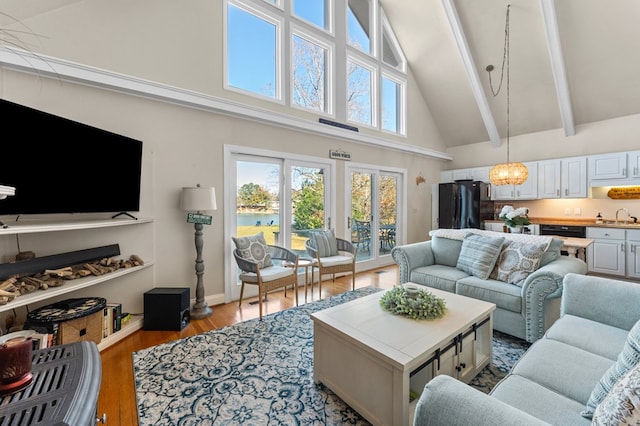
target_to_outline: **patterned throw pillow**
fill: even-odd
[[[636,425],[640,424],[640,364],[638,364],[617,382],[613,388],[596,408],[593,416],[592,425],[604,426],[617,425]]]
[[[581,412],[582,416],[588,418],[592,417],[596,408],[604,399],[611,390],[616,382],[640,362],[640,320],[632,328],[628,335],[624,346],[615,364],[608,369],[593,390],[586,405],[586,409]]]
[[[471,233],[464,237],[456,268],[482,279],[487,279],[492,271],[494,267],[505,239],[504,237],[493,237],[480,235]]]
[[[262,268],[274,265],[273,264],[263,232],[259,232],[258,234],[242,237],[232,237],[235,244],[241,257],[247,260],[257,263],[259,268]]]
[[[319,253],[319,257],[324,257],[335,256],[339,254],[338,251],[336,238],[333,230],[313,231],[312,236],[315,246]]]
[[[523,242],[506,240],[499,255],[494,269],[491,274],[491,278],[508,283],[522,286],[528,275],[538,269],[542,258],[549,245],[549,241],[541,243],[534,244]]]

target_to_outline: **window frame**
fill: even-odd
[[[305,111],[315,113],[324,116],[335,117],[335,58],[335,44],[327,42],[325,39],[315,36],[305,28],[292,23],[290,27],[289,36],[290,47],[289,64],[289,85],[290,89],[289,102],[291,107]],[[315,44],[326,50],[327,54],[325,61],[325,111],[318,111],[296,104],[294,98],[294,53],[294,36],[300,37],[313,44]]]
[[[284,95],[285,89],[283,85],[285,69],[283,46],[283,34],[285,26],[285,19],[275,14],[262,9],[244,0],[224,0],[223,31],[224,44],[223,49],[223,88],[230,91],[273,102],[283,105],[286,103]],[[229,29],[228,14],[228,7],[230,5],[275,26],[275,64],[276,68],[275,73],[275,96],[271,97],[249,90],[234,86],[229,83],[229,56],[228,33]],[[259,0],[268,6],[274,6],[265,1]]]

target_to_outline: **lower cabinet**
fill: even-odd
[[[594,240],[592,244],[587,248],[587,259],[588,271],[593,272],[621,276],[625,276],[626,272],[625,261],[627,256],[626,251],[626,238],[625,229],[613,228],[587,227],[586,237]]]
[[[627,238],[626,242],[627,256],[626,260],[627,270],[627,277],[634,278],[640,278],[640,230],[627,230]]]
[[[433,377],[443,374],[453,377],[465,383],[470,381],[491,361],[492,351],[492,332],[491,319],[488,318],[478,324],[474,324],[466,331],[456,336],[446,345],[438,349],[428,361],[411,373],[411,390],[418,395],[424,387]]]

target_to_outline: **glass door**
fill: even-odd
[[[304,245],[311,230],[324,228],[330,223],[329,196],[327,189],[331,166],[327,164],[307,160],[240,154],[231,157],[235,168],[234,179],[234,192],[235,208],[227,211],[233,218],[231,234],[235,236],[247,236],[263,232],[267,244],[277,245],[291,249],[303,258],[308,257]],[[232,259],[235,271],[231,282],[236,282],[228,290],[227,301],[239,299],[240,286],[239,271]],[[245,286],[245,298],[257,295],[257,286]],[[299,273],[305,273],[302,267]],[[231,248],[236,248],[231,241]]]
[[[397,244],[400,226],[399,197],[403,175],[399,173],[353,166],[348,168],[348,176],[350,176],[350,188],[347,205],[350,209],[348,217],[348,226],[351,232],[351,240],[358,249],[357,261],[372,261],[388,255]]]

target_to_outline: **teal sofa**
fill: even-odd
[[[494,315],[494,329],[522,339],[532,343],[541,337],[551,324],[560,316],[560,298],[562,294],[562,280],[567,273],[586,274],[588,265],[578,258],[561,255],[562,240],[556,238],[503,233],[473,229],[443,230],[432,231],[432,240],[394,247],[392,257],[399,266],[400,283],[411,282],[493,303],[497,306]],[[459,260],[464,240],[469,234],[512,242],[520,244],[522,250],[526,251],[528,245],[540,245],[546,242],[547,246],[539,255],[538,264],[533,272],[523,275],[524,279],[516,285],[506,283],[493,275],[487,278],[482,278],[460,269]],[[479,256],[485,251],[481,245],[477,251]],[[492,269],[493,265],[485,265]]]
[[[414,426],[491,425],[587,425],[591,424],[602,425],[623,424],[622,418],[627,417],[625,424],[638,424],[640,377],[640,284],[598,277],[567,274],[564,279],[560,318],[549,328],[544,337],[533,343],[508,374],[487,395],[449,376],[441,375],[427,383],[417,403],[414,418]],[[588,406],[593,414],[593,419],[585,416]],[[631,423],[628,416],[635,416]]]

